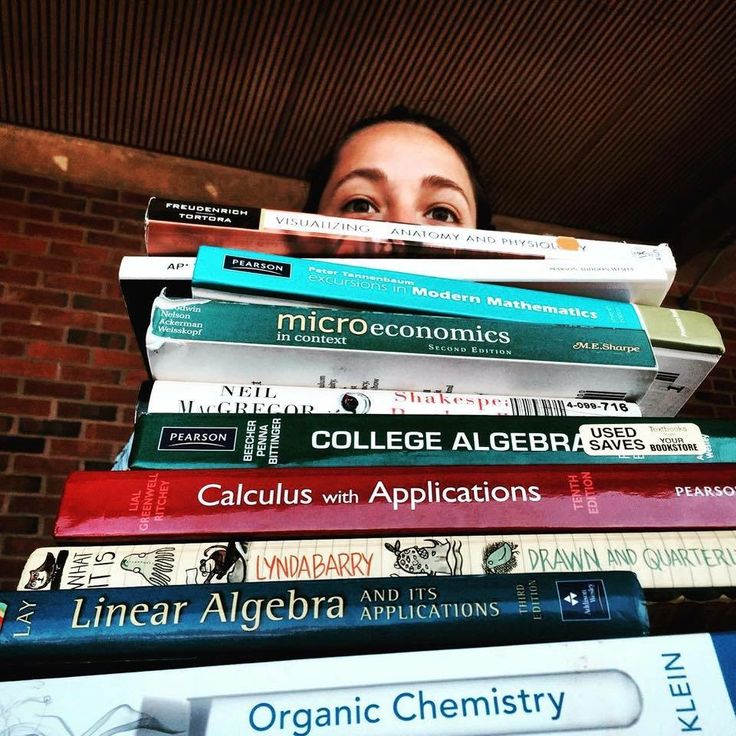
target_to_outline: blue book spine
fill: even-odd
[[[91,659],[105,664],[138,658],[174,660],[203,655],[231,655],[247,659],[373,652],[400,650],[635,636],[648,634],[648,620],[641,589],[634,573],[618,571],[593,574],[586,573],[486,576],[462,576],[428,581],[410,578],[276,582],[154,588],[125,588],[8,593],[0,594],[0,612],[5,615],[0,630],[0,662],[70,662]]]
[[[637,309],[631,304],[487,284],[316,261],[244,251],[235,251],[204,245],[198,251],[192,282],[192,295],[228,299],[236,295],[265,295],[276,298],[359,306],[372,309],[494,319],[548,325],[564,325],[634,329],[644,329]]]

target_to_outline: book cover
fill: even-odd
[[[634,401],[648,389],[658,370],[648,337],[643,330],[549,326],[475,319],[318,308],[311,309],[203,300],[178,300],[159,297],[155,301],[146,343],[150,363],[155,379],[263,383],[334,388],[386,389],[587,398]]]
[[[465,646],[635,636],[649,633],[646,609],[636,576],[629,572],[604,572],[492,576],[460,576],[421,581],[414,578],[377,578],[369,580],[333,580],[212,585],[0,593],[0,606],[5,614],[0,627],[0,654],[3,662],[37,663],[40,672],[45,661],[134,660],[139,653],[150,659],[188,659],[201,653],[258,659],[418,649],[452,645]]]
[[[298,660],[203,667],[0,683],[0,710],[8,723],[29,725],[27,733],[101,736],[105,734],[134,732],[140,736],[173,733],[201,736],[453,736],[574,733],[589,736],[669,736],[688,732],[712,736],[724,736],[736,731],[736,634],[702,634],[473,648]],[[57,733],[51,724],[64,724]],[[78,707],[82,693],[86,707]]]
[[[199,382],[155,381],[146,400],[146,411],[150,413],[238,413],[297,414],[301,413],[372,414],[432,414],[498,416],[502,415],[523,416],[608,416],[639,417],[641,412],[634,402],[584,400],[434,392],[354,390],[265,385],[261,384],[230,384]]]
[[[728,420],[617,418],[538,417],[418,415],[386,415],[352,416],[333,414],[176,414],[150,413],[137,417],[130,460],[130,468],[228,468],[332,466],[337,467],[404,465],[496,465],[660,463],[736,463],[736,425]]]
[[[732,597],[736,588],[736,530],[683,531],[552,534],[500,534],[409,536],[276,540],[211,540],[204,542],[126,545],[100,544],[78,547],[45,547],[34,550],[26,561],[17,590],[36,590],[214,584],[295,580],[344,579],[380,577],[442,577],[460,575],[501,575],[510,573],[630,571],[636,574],[648,600],[670,600],[682,596],[690,600],[711,600],[720,596]]]
[[[674,277],[675,261],[667,244],[649,245],[581,239],[565,236],[549,236],[355,219],[248,207],[191,202],[153,197],[149,202],[145,218],[146,246],[148,255],[194,255],[202,243],[293,256],[395,256],[401,253],[426,257],[435,254],[453,256],[481,255],[487,257],[492,255],[602,262],[658,262]]]
[[[639,330],[642,325],[637,309],[631,304],[488,284],[363,267],[281,256],[265,256],[256,252],[225,249],[203,245],[198,251],[192,281],[192,297],[239,301],[253,301],[260,296],[302,305],[306,303],[331,304],[377,310],[408,312],[551,325],[566,325]]]
[[[202,539],[227,537],[274,538],[474,533],[489,530],[515,531],[720,529],[736,526],[734,464],[644,465],[604,465],[335,468],[277,468],[236,471],[227,470],[91,471],[71,473],[65,485],[54,532],[57,539],[72,540]]]

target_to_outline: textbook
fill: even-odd
[[[375,311],[394,311],[510,321],[535,324],[630,329],[643,329],[636,306],[625,303],[444,278],[315,261],[310,259],[262,255],[256,252],[225,249],[204,245],[198,251],[192,279],[192,296],[198,298],[253,302],[263,298],[269,303],[278,302],[293,306],[332,305],[364,308]]]
[[[126,587],[217,584],[295,580],[346,579],[381,577],[440,577],[462,575],[498,575],[512,573],[634,571],[649,600],[671,600],[679,597],[703,601],[725,596],[733,598],[736,591],[736,530],[692,531],[550,534],[502,534],[407,536],[277,540],[214,540],[186,543],[45,547],[34,550],[27,560],[16,588],[22,590],[91,589]]]
[[[652,344],[658,365],[658,371],[654,381],[643,397],[638,402],[644,416],[675,416],[697,390],[725,352],[723,340],[714,322],[708,315],[689,310],[654,308],[642,306],[639,311]]]
[[[140,469],[190,468],[230,468],[331,466],[340,467],[399,465],[531,465],[554,464],[734,463],[736,468],[736,424],[727,420],[694,420],[632,418],[596,419],[568,417],[510,417],[398,415],[349,416],[334,414],[168,414],[150,413],[140,415],[136,422],[129,467]]]
[[[145,217],[146,248],[148,255],[194,255],[202,243],[290,256],[395,256],[404,253],[426,257],[434,254],[452,256],[507,256],[535,259],[551,259],[569,261],[660,264],[672,279],[675,274],[675,263],[671,250],[666,244],[650,245],[582,239],[565,236],[545,236],[442,226],[431,226],[290,212],[250,207],[191,202],[153,197],[149,202]]]
[[[707,736],[724,736],[736,732],[736,634],[698,634],[691,635],[450,649],[300,660],[198,667],[0,683],[0,710],[10,723],[64,723],[64,734],[136,733],[140,736],[174,732],[191,736],[505,736],[512,734],[578,734],[588,736],[671,736],[687,732]],[[81,693],[86,707],[79,708]]]
[[[642,397],[654,379],[658,369],[647,334],[642,330],[551,326],[479,319],[318,308],[311,309],[193,299],[169,299],[162,295],[155,300],[146,342],[150,366],[155,379],[186,381],[250,382],[309,387],[458,392],[629,401]]]
[[[636,636],[648,634],[648,620],[640,586],[633,572],[512,574],[505,576],[461,576],[423,580],[412,578],[377,578],[369,580],[333,580],[90,590],[31,591],[0,593],[0,658],[6,666],[36,664],[41,674],[45,662],[98,660],[106,666],[115,661],[135,661],[136,657],[176,661],[201,655],[254,659],[394,651],[451,646],[466,646]]]
[[[70,473],[63,492],[53,536],[65,540],[190,540],[227,537],[280,538],[475,533],[488,530],[517,531],[722,529],[736,526],[736,478],[733,464],[593,465],[337,468],[275,468],[236,471],[228,470],[88,471]]]
[[[200,382],[154,381],[146,401],[145,413],[199,413],[297,414],[301,413],[372,414],[416,414],[546,416],[607,416],[638,417],[640,413],[638,406],[631,402],[562,399],[434,392],[354,390],[265,385],[261,384],[228,384]]]

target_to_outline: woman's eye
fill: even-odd
[[[442,206],[431,207],[426,214],[429,219],[441,222],[455,224],[459,222],[458,216],[449,208]]]
[[[355,198],[350,200],[341,207],[341,211],[346,214],[375,214],[378,210],[369,200],[362,198]]]

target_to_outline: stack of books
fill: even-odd
[[[1,596],[0,652],[16,677],[80,676],[95,705],[78,715],[62,680],[48,682],[29,700],[27,682],[0,687],[0,706],[30,709],[24,719],[62,718],[72,732],[109,733],[138,729],[138,733],[457,734],[576,732],[650,734],[694,730],[721,735],[733,729],[736,635],[698,633],[728,627],[736,579],[736,438],[732,423],[674,417],[724,352],[718,331],[705,315],[660,307],[675,274],[668,246],[649,246],[357,220],[152,199],[146,221],[148,257],[123,259],[120,286],[154,383],[142,387],[133,441],[119,471],[73,473],[67,481],[54,533],[63,545],[33,552],[15,593]]]

